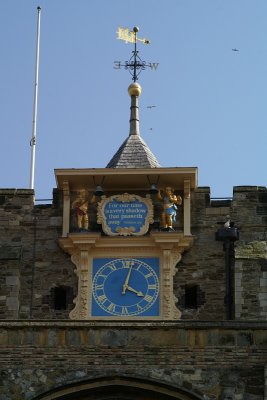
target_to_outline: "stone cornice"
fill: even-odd
[[[71,329],[75,328],[79,329],[88,328],[104,329],[113,328],[120,329],[122,328],[143,329],[147,328],[152,329],[183,329],[196,330],[200,329],[209,330],[215,329],[238,330],[267,330],[267,321],[258,321],[254,320],[248,321],[194,321],[190,320],[184,321],[179,320],[167,321],[100,321],[102,320],[94,321],[60,320],[4,320],[0,322],[0,329],[14,329],[37,328],[55,329],[56,328]]]

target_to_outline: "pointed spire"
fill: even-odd
[[[138,98],[141,94],[142,90],[141,86],[136,82],[131,84],[128,88],[128,92],[131,97],[131,106],[130,111],[131,109],[130,118],[130,130],[129,135],[140,135],[139,126],[139,113]]]
[[[138,98],[142,92],[142,88],[138,83],[134,82],[128,87],[128,92],[131,97],[130,120],[130,130],[128,138],[124,141],[118,150],[109,162],[105,168],[159,168],[160,165],[156,158],[142,138],[141,139],[139,128],[139,115]]]

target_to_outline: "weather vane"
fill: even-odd
[[[116,69],[120,69],[123,67],[128,70],[132,76],[132,81],[136,82],[141,71],[148,67],[152,70],[156,70],[159,64],[160,63],[148,63],[140,58],[138,54],[137,45],[137,41],[141,42],[145,44],[150,44],[150,41],[148,39],[142,38],[137,37],[137,33],[140,29],[138,27],[134,27],[132,31],[126,28],[119,27],[117,33],[117,39],[123,40],[127,43],[134,43],[134,50],[132,51],[133,55],[129,60],[124,63],[120,61],[114,61],[115,66],[113,67]]]

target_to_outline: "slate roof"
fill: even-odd
[[[107,165],[106,168],[159,168],[160,164],[145,142],[140,135],[131,135],[125,140],[112,158]]]
[[[139,113],[138,98],[142,91],[141,87],[137,82],[133,82],[128,88],[128,92],[131,97],[130,118],[130,132],[128,138],[125,140],[112,158],[107,165],[106,168],[159,168],[160,164],[143,139],[141,138],[139,130]]]

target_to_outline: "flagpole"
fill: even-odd
[[[39,68],[39,58],[40,36],[40,24],[41,8],[39,5],[37,8],[38,13],[37,22],[37,32],[36,55],[35,75],[34,94],[34,99],[33,116],[32,137],[30,142],[31,150],[31,160],[30,181],[30,189],[34,189],[34,183],[35,161],[36,139],[36,130],[37,110],[38,90]]]

